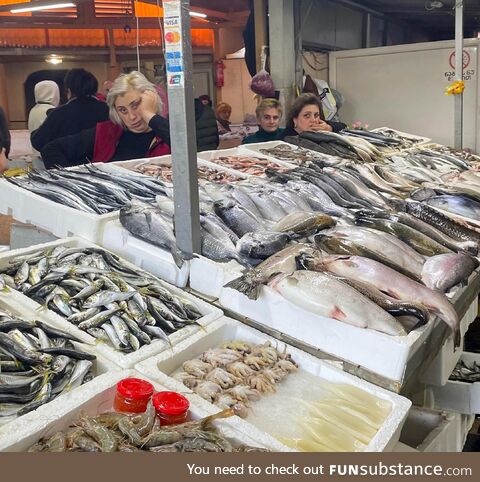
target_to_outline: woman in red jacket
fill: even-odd
[[[135,71],[128,74],[121,74],[114,82],[112,87],[108,93],[107,101],[110,111],[110,120],[96,124],[95,128],[83,131],[78,134],[61,138],[51,142],[41,151],[42,157],[46,167],[79,165],[90,162],[107,162],[159,156],[170,153],[170,141],[168,121],[160,115],[162,104],[154,85],[147,80],[143,74]]]

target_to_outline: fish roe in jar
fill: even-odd
[[[165,391],[161,392],[157,392],[152,399],[153,404],[161,423],[161,426],[166,425],[179,424],[184,423],[187,419],[189,406],[190,404],[187,398],[176,392]]]
[[[145,412],[149,401],[153,393],[154,389],[152,384],[144,380],[136,378],[126,378],[117,383],[117,389],[114,401],[114,409],[119,412],[136,413],[140,413]]]

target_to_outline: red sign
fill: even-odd
[[[470,54],[465,50],[463,50],[463,69],[465,69],[469,66],[471,59]],[[452,52],[449,58],[449,64],[453,70],[454,68],[455,70],[455,52]]]

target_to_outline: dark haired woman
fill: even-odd
[[[281,139],[290,136],[296,136],[301,133],[306,131],[313,132],[321,131],[338,132],[346,128],[346,124],[340,122],[326,121],[322,119],[322,108],[321,101],[313,94],[306,93],[299,96],[294,102],[287,116],[287,124],[286,128],[281,135]]]
[[[31,141],[32,145],[36,150],[40,151],[50,142],[56,139],[70,135],[77,134],[83,130],[95,127],[97,123],[108,120],[109,116],[109,111],[108,107],[105,103],[98,100],[95,96],[98,89],[98,82],[94,75],[82,68],[76,68],[67,72],[64,83],[67,91],[67,98],[69,99],[67,103],[50,111],[44,123],[36,130],[31,133]]]

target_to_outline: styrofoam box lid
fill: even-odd
[[[393,393],[346,373],[327,362],[323,361],[289,345],[283,343],[279,344],[278,340],[229,318],[225,317],[207,327],[207,332],[198,333],[176,345],[172,352],[166,352],[159,354],[136,365],[136,369],[150,378],[159,382],[173,390],[191,393],[191,397],[196,400],[197,404],[214,413],[219,408],[200,397],[169,375],[179,368],[183,362],[196,357],[208,349],[218,346],[228,340],[238,340],[260,344],[268,340],[277,346],[285,347],[302,370],[327,381],[350,384],[363,390],[379,398],[390,401],[392,405],[392,410],[382,426],[367,447],[366,451],[380,451],[391,450],[399,438],[401,429],[408,413],[411,403],[408,399]],[[272,443],[279,443],[274,437],[262,431],[246,421],[236,417],[235,423],[241,430],[258,437],[267,437],[272,439]],[[281,443],[282,450],[288,450]],[[281,390],[281,382],[277,385]]]
[[[130,368],[136,363],[170,347],[166,343],[160,340],[155,340],[149,345],[142,346],[139,350],[128,354],[120,353],[105,343],[100,343],[94,338],[51,310],[44,310],[44,316],[51,324],[60,328],[71,334],[75,335],[86,343],[93,345],[95,353],[101,354],[123,368]],[[196,306],[203,315],[197,322],[201,327],[195,326],[183,328],[169,336],[172,345],[189,336],[223,315],[221,310],[172,285],[160,280],[163,285],[171,292],[184,298]],[[74,237],[12,251],[0,255],[0,268],[6,266],[10,260],[16,257],[40,251],[56,246],[77,247],[98,247],[79,238]],[[18,291],[13,290],[9,293],[0,293],[0,299],[10,298],[12,302],[19,304],[25,312],[37,312],[40,305]],[[138,270],[143,271],[127,261],[122,260],[125,265]]]
[[[59,431],[64,430],[82,415],[93,415],[112,410],[114,396],[116,391],[116,384],[122,379],[128,377],[146,378],[134,370],[125,370],[121,372],[112,372],[85,385],[72,396],[65,397],[60,403],[57,399],[50,403],[42,412],[36,415],[20,419],[9,425],[9,431],[0,431],[0,451],[13,452],[25,451],[43,437],[48,437]],[[214,422],[226,437],[235,445],[243,444],[260,447],[271,448],[254,439],[247,434],[238,430],[226,419]],[[201,408],[196,406],[194,401],[186,394],[190,401],[190,408],[189,412],[192,419],[198,419],[210,415]],[[162,391],[168,389],[155,381],[149,380],[153,384],[156,391]]]

